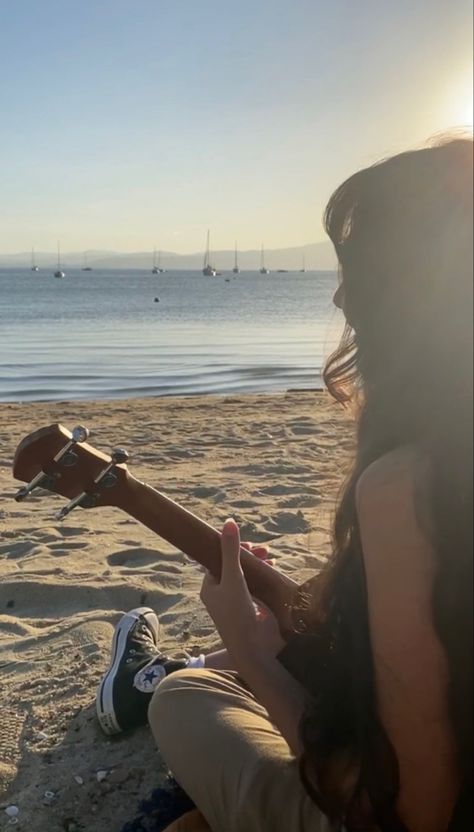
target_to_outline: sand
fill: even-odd
[[[349,419],[324,393],[294,392],[278,395],[218,396],[64,403],[7,404],[0,407],[0,829],[11,827],[4,808],[15,804],[19,809],[17,829],[38,832],[117,832],[134,814],[139,801],[161,783],[165,770],[147,727],[111,740],[102,734],[95,719],[94,693],[107,664],[113,628],[122,612],[141,604],[152,607],[160,616],[164,650],[200,652],[218,644],[212,625],[197,599],[202,575],[196,565],[117,509],[76,510],[61,524],[53,516],[64,501],[56,495],[42,494],[20,504],[13,501],[17,485],[11,476],[11,462],[18,441],[36,428],[59,421],[70,428],[81,422],[92,430],[91,443],[105,452],[117,444],[128,448],[134,473],[216,526],[232,515],[241,524],[243,539],[268,543],[279,567],[300,582],[319,569],[330,551],[330,530],[336,498],[352,455],[352,431]],[[100,770],[108,773],[100,783],[97,774]]]

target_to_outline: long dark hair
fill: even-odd
[[[355,488],[360,475],[372,462],[396,448],[414,445],[429,463],[429,534],[437,562],[432,604],[434,625],[447,656],[450,674],[449,699],[452,728],[457,744],[466,812],[472,812],[472,704],[473,594],[472,509],[473,487],[472,456],[472,285],[472,139],[455,136],[419,150],[403,153],[355,174],[337,189],[326,208],[325,225],[339,257],[348,325],[341,346],[326,364],[325,379],[329,390],[338,401],[359,400],[357,458],[337,511],[334,534],[334,555],[324,575],[302,595],[297,617],[310,643],[312,659],[305,670],[314,702],[300,725],[305,750],[301,774],[319,805],[335,822],[346,823],[350,829],[402,829],[395,812],[398,789],[397,758],[377,718],[362,552],[355,505]]]

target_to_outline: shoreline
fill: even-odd
[[[114,740],[101,735],[94,712],[94,691],[108,664],[113,629],[123,611],[141,605],[151,606],[161,618],[161,647],[168,652],[205,652],[218,644],[213,627],[197,598],[203,573],[178,551],[117,509],[76,510],[61,524],[54,516],[65,500],[55,495],[35,495],[20,505],[13,500],[18,485],[11,476],[11,462],[16,445],[25,435],[42,426],[59,421],[70,429],[83,421],[91,430],[90,443],[107,453],[113,445],[127,448],[133,473],[218,528],[229,515],[241,524],[242,539],[269,544],[278,566],[300,582],[319,570],[329,554],[333,510],[354,446],[349,418],[326,392],[313,390],[270,394],[203,395],[136,399],[0,404],[0,655],[2,724],[0,728],[0,808],[12,804],[19,808],[18,828],[46,832],[64,832],[65,817],[89,832],[116,831],[136,814],[136,806],[161,782],[165,772],[147,727]],[[9,821],[0,809],[0,830]],[[108,772],[103,780],[96,779],[98,770]],[[54,792],[54,798],[45,801],[44,792]]]
[[[151,393],[147,395],[142,394],[135,396],[118,394],[104,397],[96,396],[92,398],[83,397],[58,399],[18,399],[4,400],[0,397],[0,407],[14,405],[23,406],[34,405],[69,406],[74,404],[93,405],[97,403],[105,404],[110,401],[115,403],[169,399],[207,398],[212,397],[219,399],[266,396],[285,396],[291,394],[309,394],[328,393],[322,381],[321,386],[287,388],[279,390],[256,390],[214,391],[204,392],[200,391],[183,393]]]

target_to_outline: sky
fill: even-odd
[[[211,229],[213,249],[231,248],[237,239],[241,248],[297,246],[325,239],[320,216],[333,189],[355,170],[390,154],[425,142],[431,135],[472,122],[472,0],[215,0],[0,0],[0,252],[53,251],[59,239],[63,250],[151,251],[152,247],[185,253],[203,249],[207,227]]]

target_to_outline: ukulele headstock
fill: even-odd
[[[125,464],[128,458],[127,452],[119,448],[113,450],[110,457],[86,443],[90,431],[81,426],[76,427],[72,433],[59,423],[36,431],[23,439],[16,450],[13,467],[13,473],[15,478],[28,484],[17,491],[15,499],[21,502],[38,487],[61,495],[69,499],[69,503],[57,514],[58,518],[62,519],[76,507],[91,508],[98,506],[116,506],[120,504],[120,495],[127,482],[128,471]]]

